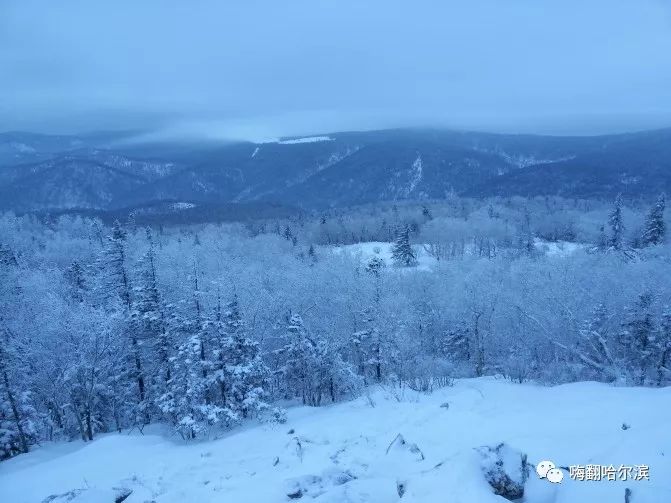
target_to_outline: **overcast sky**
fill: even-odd
[[[170,135],[202,135],[251,139],[332,131],[420,125],[496,131],[585,134],[671,126],[671,0],[463,0],[459,1],[329,0],[189,0],[0,0],[0,130],[75,132],[97,129],[144,128]]]

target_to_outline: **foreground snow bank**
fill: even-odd
[[[671,411],[671,389],[616,388],[594,383],[579,383],[550,388],[531,385],[518,385],[491,378],[460,380],[453,386],[428,395],[386,389],[348,403],[322,408],[297,407],[289,411],[287,424],[257,426],[233,432],[221,440],[185,445],[160,435],[116,434],[104,436],[89,444],[73,443],[45,447],[0,464],[0,502],[39,503],[51,495],[73,492],[72,503],[111,503],[122,490],[133,490],[126,503],[237,502],[271,503],[295,500],[338,503],[437,502],[485,503],[506,501],[495,495],[483,476],[481,455],[475,448],[502,443],[526,454],[531,465],[547,459],[559,466],[595,464],[650,465],[650,481],[578,482],[566,476],[560,485],[539,479],[532,468],[525,489],[524,503],[592,503],[602,501],[624,502],[625,488],[631,488],[633,503],[671,502],[671,436],[667,428]]]

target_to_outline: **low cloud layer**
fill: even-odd
[[[244,2],[129,0],[111,2],[30,0],[4,0],[0,5],[0,130],[71,132],[98,129],[147,129],[171,136],[201,136],[255,139],[338,130],[421,125],[500,131],[582,134],[671,126],[671,3],[664,0],[527,0],[414,1],[297,0],[284,2],[249,0]]]

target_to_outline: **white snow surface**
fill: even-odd
[[[33,147],[24,143],[20,142],[12,142],[10,145],[12,148],[21,153],[35,153],[36,149]]]
[[[419,153],[417,157],[412,164],[409,173],[409,177],[408,185],[399,190],[401,197],[409,197],[412,192],[416,189],[418,185],[421,181],[423,177],[423,164],[421,156]]]
[[[282,144],[294,144],[311,143],[325,141],[333,141],[334,139],[330,137],[326,136],[313,136],[311,137],[307,137],[291,139],[277,141],[277,143]]]
[[[172,209],[177,210],[193,209],[196,205],[194,203],[182,202],[176,202],[171,205]]]
[[[40,503],[51,495],[81,490],[73,499],[56,501],[111,503],[121,487],[133,490],[125,503],[170,503],[199,502],[273,503],[290,501],[288,494],[303,487],[302,501],[338,503],[438,502],[475,503],[502,503],[507,501],[495,495],[483,477],[477,447],[502,443],[526,453],[531,464],[550,459],[558,466],[597,464],[629,465],[642,464],[650,466],[650,481],[578,482],[566,476],[560,485],[539,479],[532,468],[525,490],[524,503],[592,503],[624,500],[625,487],[631,488],[634,503],[668,503],[671,499],[671,437],[667,428],[671,410],[671,389],[621,388],[590,382],[548,387],[514,383],[494,378],[456,380],[455,385],[426,394],[383,387],[350,402],[320,408],[290,407],[286,424],[247,425],[217,440],[188,444],[155,432],[107,434],[90,443],[72,442],[45,446],[0,464],[0,501],[10,503]],[[405,495],[399,500],[397,483],[405,484]],[[397,439],[401,433],[405,446]]]
[[[330,248],[336,253],[346,253],[358,259],[363,263],[368,263],[373,257],[377,257],[383,260],[388,267],[393,267],[392,250],[395,243],[381,242],[364,242],[355,244],[339,246]],[[433,269],[437,264],[436,259],[428,254],[422,244],[414,244],[412,247],[416,255],[417,261],[417,266],[410,268],[399,268],[399,270],[406,270],[411,269],[429,271]]]
[[[546,255],[556,257],[566,257],[571,255],[578,251],[586,248],[586,244],[564,241],[559,241],[555,242],[545,241],[536,237],[534,240],[534,245],[537,250],[543,251]]]
[[[382,259],[388,267],[393,267],[392,251],[394,244],[386,242],[364,242],[348,245],[323,247],[337,254],[348,254],[366,264],[374,257]],[[550,242],[535,238],[534,243],[535,248],[549,257],[566,258],[587,246],[583,244],[563,241],[555,242]],[[398,268],[399,271],[417,270],[424,271],[432,271],[437,267],[438,261],[428,253],[424,244],[415,244],[411,246],[415,252],[418,262],[417,266],[408,268]],[[466,247],[466,253],[472,253],[472,247],[469,243]]]

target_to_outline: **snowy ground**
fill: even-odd
[[[326,247],[336,253],[347,253],[357,258],[363,263],[367,263],[371,258],[376,257],[381,258],[387,266],[393,266],[392,251],[394,244],[386,242],[365,242],[356,244],[334,247]],[[535,238],[534,243],[537,250],[551,257],[566,257],[571,255],[580,250],[585,248],[584,244],[560,241],[558,242],[550,242]],[[426,251],[425,246],[421,244],[412,245],[418,261],[416,268],[418,270],[431,271],[436,267],[438,261]]]
[[[336,253],[347,253],[357,258],[363,263],[368,263],[374,256],[384,260],[385,264],[390,267],[394,265],[392,254],[393,243],[383,242],[365,242],[356,244],[334,247],[328,247]],[[411,245],[417,257],[418,264],[416,268],[420,270],[432,270],[437,263],[436,259],[428,254],[422,245]]]
[[[548,458],[559,466],[594,464],[650,465],[650,481],[578,482],[566,476],[560,485],[539,479],[532,470],[523,503],[579,503],[624,502],[625,487],[632,489],[632,503],[671,502],[671,436],[668,429],[671,412],[671,389],[616,388],[594,383],[581,383],[552,387],[513,384],[493,377],[457,381],[455,385],[427,395],[413,392],[396,393],[388,388],[350,402],[322,408],[295,407],[289,410],[287,424],[251,426],[233,432],[219,440],[188,445],[157,434],[109,434],[89,444],[76,442],[45,447],[0,464],[0,501],[10,503],[39,503],[49,496],[80,489],[72,503],[113,503],[118,487],[133,490],[126,503],[244,502],[267,503],[291,501],[287,495],[303,489],[302,501],[341,503],[433,502],[468,503],[505,502],[493,493],[481,474],[479,453],[473,448],[502,442],[527,453],[532,464]],[[400,432],[409,445],[415,443],[422,453],[399,447],[386,450]],[[405,496],[398,497],[397,483],[405,484]]]
[[[587,248],[585,244],[565,241],[559,241],[555,242],[545,241],[535,237],[534,244],[537,250],[544,252],[546,255],[551,256],[565,257],[574,254],[576,251]]]

